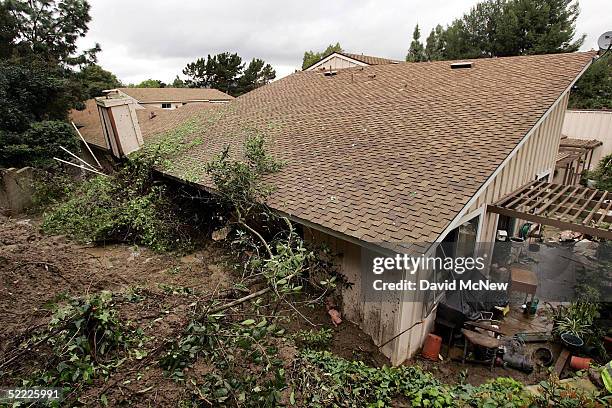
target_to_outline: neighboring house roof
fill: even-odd
[[[332,52],[322,57],[322,58],[303,69],[306,70],[314,70],[317,66],[321,65],[321,70],[323,67],[325,62],[332,58],[337,57],[344,60],[349,61],[357,65],[363,66],[368,65],[374,65],[395,64],[400,62],[400,61],[379,57],[371,56],[360,54],[355,54],[343,52]]]
[[[90,99],[84,102],[86,109],[80,110],[73,109],[69,113],[70,120],[75,123],[81,134],[86,141],[100,147],[107,148],[107,145],[104,137],[96,102],[94,99]]]
[[[185,118],[194,111],[219,106],[209,101],[228,101],[235,98],[215,89],[187,88],[119,88],[122,92],[142,103],[153,102],[179,102],[188,104],[177,109],[168,110],[159,108],[152,108],[148,106],[137,110],[137,115],[143,131],[143,138],[150,131],[155,131],[156,127],[163,128],[173,126],[175,120],[180,120]],[[87,142],[103,148],[108,148],[104,136],[95,99],[90,99],[85,102],[85,110],[72,109],[69,113],[70,120],[74,122]],[[154,98],[167,98],[158,100]],[[149,120],[157,117],[157,120]],[[165,123],[161,124],[162,118]]]
[[[399,63],[399,61],[386,58],[371,56],[360,54],[355,54],[342,52],[338,54],[340,54],[356,60],[364,63],[370,65],[379,65],[388,64]]]
[[[173,129],[189,120],[210,109],[211,110],[219,109],[222,105],[218,104],[204,103],[191,103],[178,109],[171,110],[161,109],[141,109],[136,111],[142,135],[145,141],[151,137]]]
[[[216,89],[202,88],[119,88],[120,91],[132,97],[141,103],[162,102],[180,102],[203,101],[226,101],[234,99],[233,97]]]
[[[344,69],[330,76],[314,71],[298,72],[248,93],[216,111],[214,117],[198,116],[199,126],[192,126],[184,141],[185,150],[176,155],[168,175],[193,180],[194,170],[199,170],[197,183],[210,188],[211,184],[203,169],[204,164],[230,144],[235,155],[241,151],[245,137],[255,132],[265,134],[269,141],[269,153],[287,163],[280,172],[266,178],[276,189],[268,201],[269,206],[325,231],[335,231],[360,240],[384,246],[390,243],[434,242],[485,182],[591,61],[593,52],[473,60],[473,68],[451,69],[449,61],[393,64]],[[197,138],[199,143],[188,144]]]

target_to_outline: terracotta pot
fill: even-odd
[[[584,370],[589,368],[592,360],[591,358],[586,358],[582,357],[572,356],[570,362],[570,367],[576,370]]]
[[[430,360],[434,361],[438,361],[438,355],[439,357],[442,341],[442,337],[429,333],[425,341],[422,352],[423,357]]]

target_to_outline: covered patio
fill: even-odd
[[[582,172],[591,168],[594,152],[595,149],[602,145],[602,142],[598,140],[588,140],[569,138],[565,136],[561,139],[555,167],[557,173],[555,177],[555,181],[561,184],[566,184],[571,185],[579,183]]]
[[[592,189],[577,185],[567,185],[551,183],[535,180],[507,195],[488,207],[487,211],[513,218],[529,221],[543,225],[551,225],[563,230],[569,230],[604,239],[612,239],[612,194],[607,191]]]

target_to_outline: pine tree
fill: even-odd
[[[420,35],[420,30],[418,24],[415,27],[413,34],[413,39],[410,46],[408,53],[406,57],[406,61],[413,62],[420,62],[426,60],[425,49],[420,39],[421,33]]]
[[[438,24],[434,29],[432,29],[426,41],[425,50],[425,55],[426,59],[432,61],[441,60],[444,58],[445,44],[445,35],[444,30],[442,26]]]

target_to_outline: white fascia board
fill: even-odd
[[[335,52],[311,66],[306,69],[306,71],[316,70],[318,68],[323,65],[330,60],[335,57],[342,59],[348,62],[354,63],[355,65],[362,66],[368,66],[368,64],[362,62],[343,55]]]

